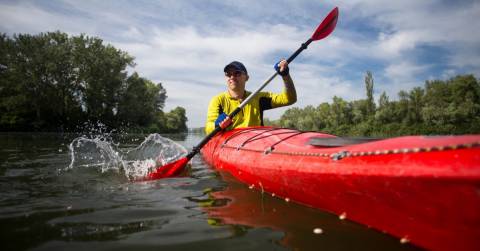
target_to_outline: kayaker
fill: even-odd
[[[249,77],[246,67],[240,62],[234,61],[225,66],[224,69],[227,87],[227,91],[214,96],[211,100],[208,108],[207,121],[205,127],[205,131],[207,134],[213,131],[218,125],[223,129],[230,129],[242,127],[257,126],[263,125],[263,111],[270,109],[290,105],[296,102],[296,92],[293,81],[289,73],[288,62],[284,59],[275,64],[276,70],[282,78],[284,83],[284,89],[282,93],[262,92],[258,93],[233,119],[228,116],[239,104],[252,93],[244,89]]]

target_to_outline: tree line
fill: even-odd
[[[100,38],[81,35],[73,37],[58,31],[35,35],[19,34],[9,37],[5,34],[0,34],[0,131],[82,131],[82,125],[90,123],[101,123],[109,128],[130,131],[159,132],[181,132],[187,130],[185,108],[178,107],[169,112],[162,111],[168,94],[161,83],[155,83],[134,73],[128,74],[127,68],[135,65],[134,58],[127,53],[105,43]]]
[[[304,108],[290,108],[276,121],[267,121],[271,125],[306,130],[321,131],[338,135],[383,137],[392,136],[407,135],[464,134],[480,134],[480,85],[477,79],[472,75],[465,75],[457,76],[447,80],[436,80],[426,81],[424,87],[416,87],[408,91],[399,91],[397,100],[391,100],[384,91],[376,103],[373,96],[373,89],[374,83],[372,73],[367,71],[365,78],[366,99],[355,100],[349,102],[335,95],[331,103],[325,102],[315,106],[308,106]]]

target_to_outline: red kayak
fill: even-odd
[[[288,129],[265,127],[254,127],[231,130],[217,135],[202,149],[204,159],[217,169],[226,171],[242,182],[251,187],[281,198],[331,212],[340,216],[372,227],[398,237],[401,242],[410,242],[421,247],[433,250],[480,250],[480,135],[452,136],[411,136],[364,142],[340,138],[331,135],[314,132],[304,132]]]

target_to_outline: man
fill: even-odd
[[[290,105],[296,102],[296,92],[293,81],[289,74],[288,61],[282,60],[274,66],[275,68],[284,81],[284,89],[282,93],[260,92],[233,118],[226,116],[233,111],[252,93],[244,89],[249,77],[246,67],[238,61],[234,61],[225,66],[224,70],[227,87],[227,91],[214,96],[211,100],[208,109],[207,120],[205,130],[207,134],[211,132],[218,126],[224,129],[231,129],[241,127],[258,126],[263,125],[263,111],[278,107]]]

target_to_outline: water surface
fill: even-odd
[[[80,135],[58,134],[37,134],[0,134],[0,238],[2,242],[2,250],[233,250],[412,250],[417,248],[409,244],[401,244],[398,239],[325,212],[271,197],[237,182],[229,174],[219,173],[204,163],[200,156],[194,157],[188,171],[182,177],[145,182],[132,182],[132,175],[145,170],[149,163],[142,159],[155,154],[144,148],[134,153],[151,135],[116,135],[102,140],[118,157],[101,152],[93,159],[87,157],[95,155],[95,147],[91,147],[89,154],[83,154],[83,161],[72,164],[71,144]],[[201,135],[162,135],[173,140],[188,150],[201,139]],[[132,168],[133,158],[140,158],[132,173],[125,169]],[[105,161],[110,157],[116,160],[115,165],[105,166]]]

